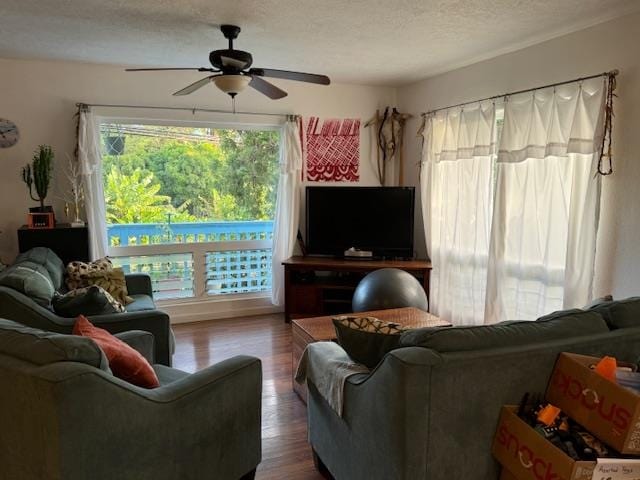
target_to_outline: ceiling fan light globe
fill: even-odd
[[[214,84],[222,91],[232,96],[232,97],[241,92],[245,89],[251,80],[251,78],[247,76],[236,74],[231,74],[225,75],[218,76],[213,79]]]

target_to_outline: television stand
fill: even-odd
[[[294,256],[282,262],[285,272],[285,320],[288,324],[292,319],[350,313],[353,294],[358,283],[364,276],[372,271],[383,268],[395,268],[403,270],[413,275],[420,281],[428,297],[431,262],[424,260],[361,260],[339,259],[326,257]]]

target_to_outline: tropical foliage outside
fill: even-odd
[[[135,223],[162,223],[273,219],[275,207],[278,170],[279,131],[238,130],[155,126],[147,125],[120,125],[106,124],[102,126],[104,189],[108,224]]]

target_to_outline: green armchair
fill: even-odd
[[[260,360],[252,357],[238,356],[191,374],[161,365],[153,365],[162,386],[151,390],[136,387],[113,376],[101,351],[93,341],[87,338],[37,330],[6,320],[0,320],[0,443],[0,479],[129,480],[198,479],[235,480],[252,478],[261,459],[261,393],[262,373]],[[116,335],[150,359],[153,348],[153,336],[147,332],[131,331]]]

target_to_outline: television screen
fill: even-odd
[[[396,257],[409,258],[413,257],[414,211],[415,189],[411,187],[306,187],[306,241],[308,254],[343,256],[344,251],[352,247],[362,250],[370,250],[377,257]]]

